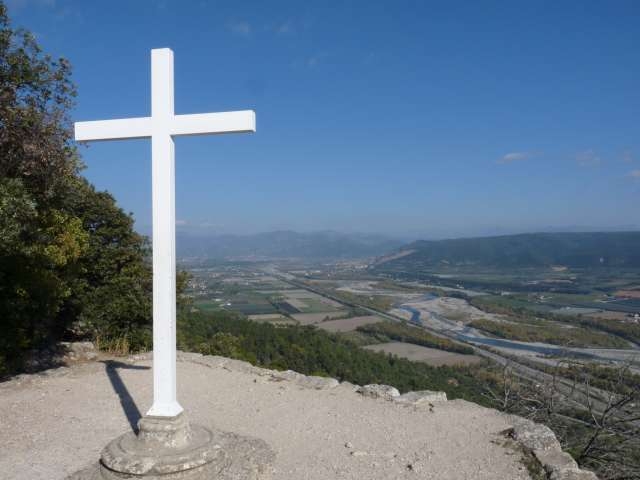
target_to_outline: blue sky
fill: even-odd
[[[520,2],[333,1],[301,2],[112,1],[12,0],[8,2],[13,22],[34,32],[46,51],[71,60],[79,93],[75,120],[95,120],[150,114],[150,48],[171,47],[175,53],[176,114],[251,109],[257,113],[257,134],[182,138],[176,141],[177,216],[180,228],[196,231],[246,233],[279,229],[375,232],[405,237],[435,237],[587,227],[609,229],[640,224],[640,1]],[[94,144],[82,150],[87,176],[98,188],[111,191],[125,210],[133,212],[139,229],[148,231],[151,220],[150,142],[140,140]]]

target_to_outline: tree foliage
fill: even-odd
[[[305,374],[327,376],[362,385],[376,383],[393,385],[403,392],[428,389],[445,391],[450,398],[462,398],[486,404],[481,387],[476,378],[478,366],[462,367],[435,367],[385,354],[362,349],[340,335],[332,334],[311,326],[278,326],[246,320],[239,315],[226,311],[203,313],[181,313],[178,322],[178,347],[182,350],[233,357],[269,368],[282,370],[289,369]]]
[[[30,33],[11,28],[5,5],[0,3],[0,361],[0,374],[21,368],[26,352],[60,338],[73,326],[75,333],[112,337],[127,336],[132,345],[150,344],[149,326],[151,315],[151,271],[147,260],[149,248],[145,239],[133,231],[133,219],[119,208],[110,194],[96,191],[80,174],[82,166],[72,135],[69,113],[73,105],[76,92],[70,76],[70,65],[65,59],[54,59],[44,54]]]

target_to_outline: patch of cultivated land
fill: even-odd
[[[324,297],[319,297],[319,299],[322,303],[334,308],[340,308],[344,306],[340,303],[331,299]]]
[[[302,310],[308,308],[308,304],[304,302],[297,298],[292,298],[294,297],[287,296],[287,300],[286,298],[287,303],[299,310]]]
[[[355,330],[357,327],[382,321],[381,318],[374,315],[369,316],[365,316],[348,318],[321,322],[316,325],[317,327],[330,332],[347,332]]]
[[[348,294],[356,295],[375,296],[388,296],[407,301],[422,297],[425,293],[410,291],[405,291],[400,288],[389,288],[389,284],[385,284],[378,281],[351,281],[342,284],[340,287],[336,288],[336,293],[344,292]]]
[[[479,356],[473,355],[465,355],[417,345],[401,342],[389,342],[386,343],[370,345],[363,347],[369,350],[392,354],[413,361],[423,362],[433,366],[473,364],[483,361]]]
[[[279,292],[285,297],[285,301],[295,308],[304,313],[323,313],[326,311],[332,311],[343,308],[342,304],[309,291],[299,289],[297,290]]]
[[[264,322],[278,324],[295,324],[296,322],[290,318],[280,314],[259,314],[257,315],[250,315],[247,317],[251,320],[258,322]]]
[[[306,290],[301,289],[298,289],[294,290],[289,290],[282,292],[280,292],[290,298],[302,299],[319,297],[319,296],[313,293]]]
[[[624,312],[602,311],[586,315],[588,317],[599,319],[624,321],[628,319],[628,315]]]
[[[287,318],[280,314],[258,314],[254,315],[250,315],[247,317],[251,320],[260,321],[264,321],[275,320],[285,318]]]
[[[327,311],[329,312],[315,313],[305,313],[293,314],[292,317],[302,325],[310,325],[322,322],[327,318],[331,319],[335,319],[346,315],[346,311]]]
[[[633,289],[621,290],[618,291],[613,294],[617,297],[631,298],[640,299],[640,287],[634,287]]]
[[[493,322],[489,320],[474,320],[469,325],[499,338],[527,342],[534,342],[565,346],[607,348],[630,348],[629,343],[621,338],[608,335],[606,333],[574,326],[543,321],[534,324],[514,322]]]
[[[600,312],[602,310],[595,309],[593,308],[575,307],[566,306],[564,307],[552,310],[551,312],[555,314],[568,315],[588,315]]]

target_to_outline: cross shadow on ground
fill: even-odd
[[[138,434],[138,422],[141,418],[141,414],[134,400],[130,394],[118,371],[119,369],[134,370],[147,370],[151,367],[143,366],[138,366],[112,360],[101,361],[105,366],[105,370],[113,388],[120,400],[121,405],[129,423],[134,433]]]

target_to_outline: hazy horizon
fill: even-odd
[[[286,228],[260,231],[248,232],[227,231],[204,227],[196,227],[190,228],[184,225],[178,225],[176,231],[178,235],[199,236],[203,237],[232,236],[254,236],[286,232],[296,234],[323,234],[330,233],[348,236],[371,236],[407,242],[418,240],[440,240],[460,238],[468,238],[541,233],[571,233],[612,232],[629,232],[640,231],[640,225],[622,225],[610,228],[594,226],[575,226],[557,227],[549,226],[536,229],[510,230],[497,227],[488,227],[484,230],[472,231],[467,233],[452,231],[448,233],[444,232],[426,232],[422,233],[410,232],[400,232],[394,235],[373,231],[353,231],[332,229],[300,230]],[[137,229],[141,234],[151,235],[151,226]]]

